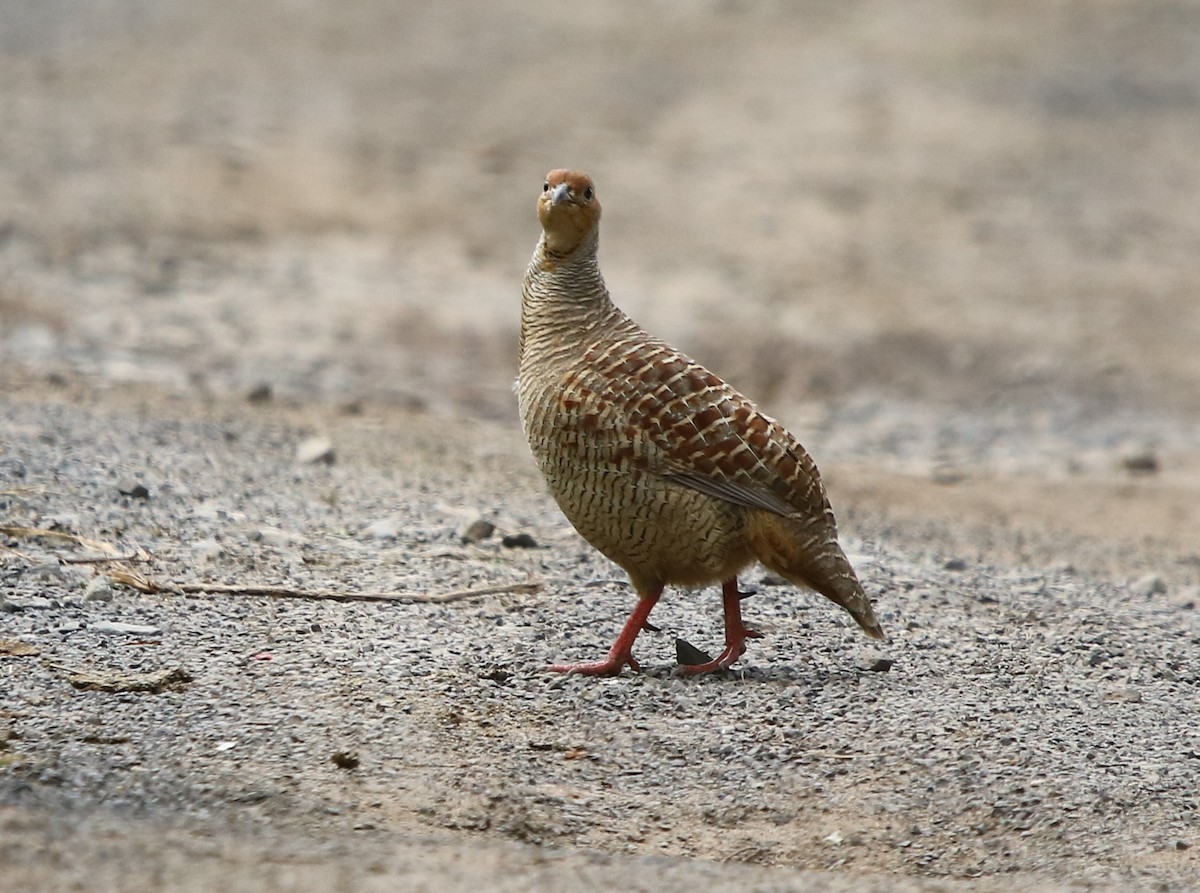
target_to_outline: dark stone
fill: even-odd
[[[358,768],[360,764],[360,758],[356,752],[335,752],[331,757],[331,761],[340,769],[351,770]]]
[[[1160,464],[1156,454],[1146,449],[1128,454],[1122,458],[1122,463],[1125,469],[1131,473],[1147,475],[1157,473],[1160,469]]]
[[[711,662],[714,658],[681,638],[676,638],[675,643],[677,663],[682,666],[695,666]]]
[[[273,396],[272,386],[269,383],[263,382],[254,386],[251,390],[247,392],[246,399],[251,403],[260,404],[269,402]]]
[[[502,545],[507,548],[536,548],[539,546],[532,536],[526,533],[520,533],[513,535],[507,535],[502,538]]]
[[[146,486],[140,482],[132,480],[127,480],[118,484],[118,492],[122,495],[137,499],[148,499],[151,493]]]
[[[473,544],[489,538],[495,532],[495,525],[484,519],[477,519],[470,524],[462,534],[460,538],[463,544]]]

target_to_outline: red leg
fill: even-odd
[[[741,616],[741,603],[736,577],[723,583],[722,590],[725,627],[725,648],[717,658],[711,661],[695,665],[681,665],[680,670],[687,674],[700,674],[728,668],[744,653],[746,638],[762,638],[762,633],[744,626]]]
[[[595,662],[551,665],[547,669],[554,672],[575,673],[587,675],[618,675],[626,665],[639,672],[640,668],[632,653],[632,647],[637,636],[646,624],[648,616],[661,596],[662,586],[651,593],[640,597],[637,605],[626,622],[605,659]]]

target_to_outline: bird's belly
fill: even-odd
[[[564,514],[585,540],[628,572],[638,590],[669,584],[700,585],[723,581],[739,572],[752,558],[745,532],[745,512],[740,507],[667,481],[652,473],[613,469],[609,466],[572,463],[568,473],[559,474],[554,467],[544,467],[548,487]]]

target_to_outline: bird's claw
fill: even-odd
[[[625,666],[629,666],[634,672],[641,672],[640,664],[630,654],[607,657],[602,661],[549,665],[546,669],[552,672],[593,676],[615,676],[620,674]]]

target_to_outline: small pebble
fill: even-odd
[[[1120,687],[1107,692],[1104,696],[1104,700],[1112,702],[1137,703],[1141,703],[1143,698],[1140,690],[1130,687]]]
[[[118,492],[123,495],[136,499],[148,499],[150,496],[150,492],[146,486],[140,482],[132,479],[122,481],[118,485]]]
[[[503,536],[502,545],[507,548],[536,548],[539,546],[532,536],[526,533]]]
[[[943,569],[951,571],[963,571],[967,569],[967,565],[966,561],[960,558],[951,558],[943,563]]]
[[[321,463],[333,465],[337,457],[332,443],[328,438],[320,437],[313,437],[303,441],[297,446],[295,455],[296,461],[302,464],[314,464]]]
[[[41,647],[36,644],[16,639],[0,639],[0,655],[17,657],[26,656],[36,656],[41,653]],[[4,736],[0,732],[0,742],[4,741]]]
[[[161,628],[154,626],[134,624],[117,621],[97,621],[89,624],[89,630],[96,633],[107,635],[121,635],[155,637],[162,635]]]
[[[57,513],[47,520],[44,526],[54,530],[76,532],[80,530],[80,519],[78,515],[73,513]]]
[[[375,539],[383,541],[393,541],[398,539],[398,527],[395,521],[391,519],[381,519],[371,523],[365,528],[365,532]]]
[[[331,761],[340,769],[349,770],[356,769],[360,764],[360,759],[357,753],[343,751],[334,753],[331,757]]]
[[[462,544],[473,544],[491,537],[495,530],[495,525],[489,521],[481,518],[472,522],[460,536]]]
[[[4,610],[9,613],[17,613],[23,611],[33,611],[48,610],[54,608],[55,604],[52,600],[45,598],[28,598],[17,601],[10,601],[5,603]]]
[[[1154,474],[1160,470],[1160,464],[1157,456],[1150,448],[1143,448],[1126,453],[1121,460],[1122,466],[1132,474]]]
[[[931,480],[935,483],[947,486],[957,484],[966,479],[966,474],[960,470],[951,466],[940,465],[931,470]]]
[[[1200,586],[1190,586],[1179,590],[1171,594],[1169,601],[1172,605],[1185,610],[1194,610],[1200,602]]]
[[[273,393],[271,385],[265,382],[261,382],[256,385],[247,393],[246,398],[250,403],[259,404],[267,403],[272,399]]]
[[[206,561],[211,561],[216,559],[222,555],[223,549],[220,543],[216,539],[210,538],[195,541],[191,545],[191,549],[197,558]]]
[[[1162,594],[1167,592],[1167,587],[1163,579],[1158,574],[1149,574],[1140,578],[1132,584],[1131,588],[1134,594],[1143,597],[1149,597],[1158,594]]]
[[[114,596],[114,591],[107,578],[103,576],[96,576],[85,586],[84,597],[86,601],[106,602],[111,601]]]
[[[68,581],[74,569],[57,563],[46,563],[30,567],[24,572],[24,576],[28,579],[47,583]]]
[[[293,546],[300,542],[301,537],[295,533],[274,527],[264,526],[252,532],[248,538],[254,541],[281,548]]]

